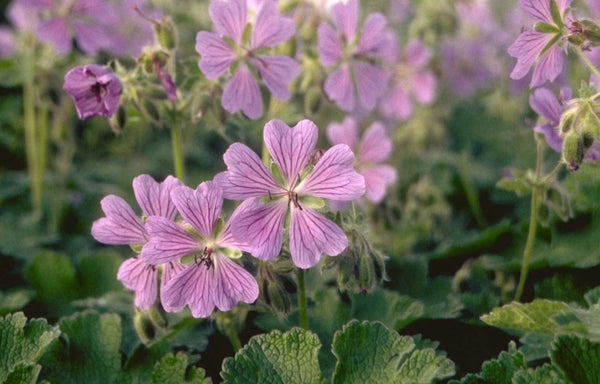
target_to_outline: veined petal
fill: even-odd
[[[534,127],[534,131],[544,134],[546,142],[552,149],[559,153],[563,152],[562,151],[563,145],[563,138],[559,135],[559,131],[557,126],[553,124],[545,124],[541,125],[537,125]]]
[[[254,277],[242,267],[232,260],[222,254],[218,254],[214,256],[215,279],[217,280],[217,287],[214,294],[215,304],[219,310],[224,311],[230,310],[240,301],[248,303],[252,303],[257,299],[259,292],[258,285]]]
[[[197,239],[173,222],[163,217],[157,216],[150,216],[146,222],[146,228],[150,236],[150,240],[144,246],[140,254],[144,261],[150,264],[161,264],[173,261],[203,248]]]
[[[355,77],[358,96],[362,106],[367,110],[372,110],[375,106],[378,99],[386,92],[390,75],[388,71],[376,65],[360,61],[362,62],[354,62],[353,66]]]
[[[126,245],[141,244],[147,242],[147,234],[141,221],[130,206],[120,197],[113,195],[108,195],[101,200],[101,205],[106,217],[97,220],[93,223],[91,233],[96,240],[105,244],[116,245]]]
[[[427,72],[418,73],[414,75],[412,80],[413,84],[412,88],[415,99],[420,103],[426,105],[431,103],[434,101],[435,97],[436,79],[432,72],[426,71]]]
[[[206,238],[213,238],[214,227],[219,217],[222,208],[223,200],[223,192],[219,186],[213,181],[202,182],[195,191],[185,186],[176,187],[171,194],[174,203],[183,218],[195,228],[200,234]]]
[[[295,192],[303,196],[312,196],[335,200],[349,201],[354,200],[363,195],[365,191],[365,182],[363,177],[353,169],[354,155],[348,146],[344,144],[338,144],[329,149],[315,166],[313,170],[305,180],[295,188]]]
[[[364,177],[366,185],[366,196],[368,200],[374,203],[378,203],[382,201],[386,194],[386,190],[388,186],[395,183],[397,178],[397,173],[395,169],[389,165],[383,164],[362,169],[361,173]]]
[[[290,251],[292,259],[295,265],[304,269],[309,268],[318,263],[322,254],[324,253],[331,256],[335,256],[342,252],[348,245],[347,237],[340,227],[330,220],[324,217],[308,207],[298,208],[292,207],[290,225]]]
[[[387,133],[384,125],[380,122],[374,122],[365,132],[362,138],[358,155],[361,163],[377,163],[386,160],[392,152],[393,146],[392,142]]]
[[[251,61],[258,71],[262,79],[267,87],[276,98],[283,101],[288,100],[291,96],[288,84],[298,76],[300,72],[299,64],[293,59],[289,57],[280,55],[274,56],[261,55]]]
[[[138,308],[145,309],[150,309],[156,300],[158,290],[157,273],[155,267],[146,263],[139,258],[130,258],[123,262],[120,267],[117,274],[117,279],[122,282],[125,287],[135,292],[135,304]]]
[[[383,114],[387,117],[392,117],[398,120],[403,121],[410,117],[413,111],[413,103],[407,91],[402,83],[398,83],[382,100],[381,107]]]
[[[236,58],[235,53],[229,45],[219,36],[216,33],[200,31],[196,37],[196,41],[195,50],[201,57],[198,64],[200,69],[208,79],[215,79],[221,76],[229,68]]]
[[[276,3],[270,1],[263,4],[258,13],[254,24],[250,41],[250,49],[254,49],[264,47],[272,47],[284,42],[294,35],[295,31],[295,25],[292,19],[286,17],[282,17],[278,12]]]
[[[349,112],[354,109],[356,100],[354,88],[350,72],[349,64],[343,64],[328,76],[324,85],[324,89],[327,95],[332,101],[336,102],[343,111]]]
[[[368,16],[364,22],[360,38],[355,53],[364,54],[376,55],[384,42],[385,32],[387,21],[385,17],[380,13],[373,13]]]
[[[113,44],[114,39],[111,35],[111,32],[114,33],[110,27],[103,25],[96,20],[92,21],[88,20],[73,20],[71,21],[78,47],[85,53],[89,55],[94,55],[103,49],[109,50]]]
[[[540,57],[533,71],[530,87],[535,87],[543,85],[546,80],[553,82],[561,73],[564,67],[564,62],[563,53],[558,45],[554,45]]]
[[[318,48],[320,60],[323,65],[328,66],[333,65],[340,61],[343,55],[343,46],[337,33],[327,22],[322,22],[318,28],[317,32],[318,40]]]
[[[65,19],[63,18],[54,18],[43,21],[40,21],[36,29],[37,35],[42,42],[48,43],[53,45],[57,53],[61,54],[66,54],[70,52],[72,48],[72,37],[70,33]]]
[[[209,13],[218,34],[227,36],[233,39],[236,43],[240,44],[242,40],[242,36],[247,22],[247,7],[246,0],[213,0],[209,7]]]
[[[545,88],[537,88],[532,94],[529,99],[530,106],[536,113],[544,118],[554,125],[558,125],[562,114],[562,108],[560,103],[556,96],[549,90]]]
[[[192,263],[181,272],[172,278],[166,285],[162,297],[166,305],[165,309],[170,308],[182,308],[187,304],[190,308],[193,316],[198,318],[203,317],[207,317],[214,311],[214,297],[216,286],[214,279],[214,271],[212,267],[208,267],[202,264]]]
[[[358,140],[357,126],[356,122],[353,118],[348,116],[344,120],[342,123],[333,122],[328,125],[326,132],[329,141],[332,145],[341,144],[345,144],[352,149],[354,149]]]
[[[222,98],[222,105],[228,112],[233,113],[241,109],[249,119],[257,119],[261,117],[263,112],[263,102],[257,82],[248,68],[245,64],[241,64],[238,70],[230,80],[224,90]]]
[[[165,292],[166,286],[173,278],[186,269],[186,265],[182,264],[176,261],[164,264],[161,278],[160,287],[160,295],[161,303],[166,312],[180,312],[186,304],[177,307],[170,305],[170,298],[165,297]]]
[[[146,216],[161,216],[173,220],[177,213],[175,206],[171,201],[170,193],[172,189],[183,184],[180,180],[170,175],[161,183],[156,182],[151,176],[144,174],[134,178],[133,183],[133,188],[136,199],[140,207]]]
[[[550,4],[551,0],[520,0],[519,3],[520,7],[532,18],[537,21],[540,21],[549,23],[554,24],[551,11]],[[557,4],[560,14],[563,15],[570,4],[572,0],[557,0]]]
[[[346,2],[339,2],[333,5],[330,11],[332,20],[337,29],[341,32],[345,39],[347,44],[351,43],[356,34],[358,15],[358,0],[349,0]]]
[[[247,211],[240,213],[239,217],[232,223],[232,231],[234,239],[248,244],[251,254],[256,257],[263,260],[271,260],[278,256],[281,250],[283,238],[283,227],[287,209],[287,201],[281,200],[266,205],[257,199],[253,199],[252,204]]]
[[[242,202],[234,211],[229,219],[225,224],[223,229],[220,234],[216,242],[220,247],[242,250],[243,251],[250,252],[251,250],[247,244],[233,237],[232,228],[233,223],[237,220],[242,213],[245,212],[254,207],[254,199],[247,199]]]
[[[431,57],[431,52],[424,43],[419,40],[411,40],[406,47],[406,51],[405,55],[407,64],[413,68],[421,68],[427,65]]]
[[[517,62],[513,70],[509,76],[513,79],[520,79],[526,76],[535,61],[543,49],[550,41],[553,37],[553,34],[541,33],[536,31],[526,30],[520,34],[516,40],[508,49],[508,53],[513,57],[517,58]]]
[[[224,192],[224,197],[228,199],[238,200],[253,197],[260,197],[282,192],[282,189],[275,180],[273,176],[259,158],[255,152],[245,145],[240,143],[233,143],[223,155],[224,161],[229,170],[216,175],[214,179]]]
[[[265,144],[274,161],[279,168],[288,186],[297,181],[297,178],[302,170],[307,164],[309,158],[314,150],[318,137],[318,128],[311,120],[301,120],[295,127],[291,128],[280,120],[271,120],[265,125],[263,133]]]

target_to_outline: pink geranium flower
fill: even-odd
[[[209,12],[214,23],[216,32],[198,32],[196,39],[196,50],[200,55],[199,67],[208,79],[220,78],[229,68],[238,68],[225,87],[222,99],[222,106],[231,113],[241,110],[248,118],[257,119],[263,115],[263,103],[258,83],[252,72],[257,72],[267,88],[278,100],[286,100],[292,97],[287,85],[299,74],[299,66],[295,60],[287,56],[263,54],[264,48],[270,48],[281,44],[294,35],[295,29],[293,21],[280,15],[273,1],[265,1],[256,5],[259,9],[253,22],[249,20],[249,16],[247,0],[213,0],[210,5]],[[248,22],[252,26],[250,35],[244,35]]]
[[[533,30],[525,29],[508,49],[508,53],[518,60],[510,75],[511,79],[520,79],[526,76],[533,65],[534,67],[530,88],[541,86],[546,80],[553,82],[564,69],[564,58],[561,49],[562,42],[560,39],[564,31],[564,17],[572,0],[520,0],[520,6],[536,23]],[[559,12],[560,20],[556,20],[552,14],[552,4],[554,2]]]
[[[331,123],[327,128],[327,134],[329,141],[333,144],[345,144],[354,149],[357,154],[355,164],[358,172],[364,177],[366,186],[366,196],[368,200],[374,203],[378,203],[382,201],[386,194],[386,190],[388,186],[396,182],[397,176],[396,169],[389,165],[385,164],[380,164],[388,159],[392,152],[393,148],[393,144],[389,137],[383,124],[379,122],[375,122],[368,127],[360,140],[358,138],[357,122],[352,118],[348,117],[341,123]]]
[[[106,216],[93,222],[91,233],[96,240],[104,244],[140,246],[148,242],[149,236],[142,221],[125,200],[115,195],[109,195],[101,200],[101,206]],[[133,188],[136,199],[143,212],[144,216],[149,217],[156,215],[163,217],[167,220],[173,220],[177,212],[170,198],[170,191],[177,186],[182,185],[181,181],[171,176],[167,177],[162,183],[158,183],[148,175],[140,175],[133,179]],[[156,300],[158,289],[158,271],[156,266],[145,262],[136,256],[127,260],[120,266],[117,277],[125,287],[135,292],[135,306],[144,309],[150,309]],[[165,285],[171,276],[182,268],[176,263],[169,263],[164,266],[161,284],[161,288]]]
[[[354,155],[347,145],[341,144],[330,148],[320,159],[311,161],[317,140],[318,130],[315,124],[308,120],[301,121],[292,129],[280,120],[271,120],[264,127],[264,138],[265,144],[278,170],[278,177],[272,174],[253,151],[244,144],[233,143],[223,156],[228,170],[217,175],[215,179],[223,189],[225,198],[236,200],[249,199],[243,206],[244,210],[231,225],[235,238],[248,244],[253,255],[264,260],[273,259],[279,254],[282,246],[284,224],[288,209],[290,213],[289,229],[290,253],[293,261],[299,268],[309,268],[315,265],[323,253],[334,256],[342,252],[347,246],[347,237],[339,226],[316,211],[305,198],[314,197],[340,201],[351,201],[363,195],[365,190],[365,180],[353,169]]]
[[[378,62],[383,59],[389,47],[390,40],[386,28],[386,19],[381,13],[370,14],[365,21],[360,35],[357,35],[358,9],[358,0],[349,0],[347,3],[340,2],[333,5],[330,12],[333,26],[326,22],[321,23],[318,29],[318,46],[321,63],[326,66],[335,66],[334,71],[327,77],[324,87],[326,93],[343,111],[352,111],[357,103],[357,98],[364,110],[372,110],[375,106],[377,101],[386,90],[389,74]]]
[[[244,249],[244,244],[235,241],[231,235],[230,223],[225,224],[222,231],[218,234],[217,227],[223,201],[223,193],[216,183],[209,181],[199,185],[196,190],[183,186],[174,189],[171,194],[174,203],[185,222],[184,228],[166,218],[158,216],[149,217],[146,224],[150,235],[150,240],[143,248],[141,254],[144,261],[150,264],[159,264],[175,262],[187,255],[195,254],[195,261],[185,266],[182,272],[172,277],[163,289],[161,299],[166,310],[171,312],[180,310],[188,305],[194,317],[208,317],[216,307],[224,312],[230,310],[240,301],[251,303],[258,298],[258,285],[253,276],[224,253]],[[230,222],[236,218],[232,216]]]
[[[90,64],[73,68],[65,75],[63,89],[73,99],[79,118],[83,120],[97,116],[110,117],[114,115],[118,109],[122,90],[122,86],[120,80],[114,73],[102,66]]]

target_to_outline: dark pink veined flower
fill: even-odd
[[[125,200],[115,195],[109,195],[101,200],[101,206],[106,216],[93,222],[91,233],[96,240],[104,244],[140,246],[148,241],[149,236],[142,221]],[[133,188],[136,199],[145,217],[157,215],[173,221],[177,212],[170,199],[170,191],[175,187],[182,185],[181,181],[171,176],[167,177],[162,183],[158,183],[150,175],[140,175],[133,179]],[[120,266],[117,277],[125,287],[135,292],[135,306],[144,309],[149,309],[155,302],[158,290],[158,271],[156,266],[147,263],[137,256],[127,260]],[[161,282],[161,286],[165,285],[171,277],[182,268],[178,263],[170,263],[164,266]]]
[[[363,195],[365,190],[365,179],[353,169],[354,155],[347,145],[342,144],[332,147],[317,160],[312,159],[319,130],[312,121],[302,120],[292,129],[280,120],[271,120],[264,127],[264,142],[279,172],[279,176],[274,176],[261,161],[257,154],[244,144],[233,143],[223,156],[228,170],[217,175],[215,179],[224,191],[225,199],[244,200],[243,209],[232,222],[232,231],[235,239],[247,243],[251,253],[256,257],[265,260],[273,259],[281,252],[284,224],[288,210],[290,211],[289,232],[289,246],[292,259],[295,265],[301,268],[310,268],[316,264],[323,253],[332,256],[339,255],[347,246],[347,237],[339,226],[313,209],[308,198],[313,197],[341,201],[351,201]]]
[[[71,69],[65,76],[63,90],[70,95],[73,100],[78,113],[79,118],[83,120],[93,117],[98,116],[110,117],[114,115],[119,107],[120,97],[122,90],[121,82],[116,75],[104,67],[97,65],[86,65]]]
[[[413,40],[407,45],[406,50],[403,56],[394,66],[394,72],[391,88],[382,99],[381,104],[381,110],[386,117],[393,118],[400,121],[404,121],[412,115],[413,109],[413,100],[420,104],[427,105],[432,103],[435,98],[436,79],[432,71],[427,68],[431,57],[429,49],[421,42],[417,40]]]
[[[387,133],[384,125],[379,122],[375,122],[368,127],[359,141],[358,134],[357,123],[353,118],[348,117],[341,123],[331,123],[327,128],[327,136],[329,140],[333,145],[340,144],[345,144],[355,150],[356,155],[355,166],[357,170],[365,179],[366,191],[365,195],[368,200],[374,203],[379,203],[384,199],[387,187],[396,182],[397,176],[396,169],[387,164],[381,164],[390,157],[393,149],[393,144]]]
[[[216,32],[199,31],[196,38],[196,51],[200,54],[199,67],[208,79],[216,79],[224,75],[229,68],[237,68],[225,87],[222,98],[222,106],[231,113],[241,111],[250,119],[257,119],[263,115],[263,102],[258,83],[252,72],[257,72],[264,84],[276,98],[283,101],[289,99],[291,95],[288,85],[299,73],[299,66],[294,59],[281,55],[270,55],[262,53],[264,49],[278,46],[294,35],[295,27],[292,19],[280,16],[274,1],[266,1],[256,4],[259,8],[254,22],[250,22],[247,0],[212,0],[209,10]],[[245,34],[247,24],[251,24],[251,34]]]
[[[334,4],[330,10],[333,26],[326,22],[322,22],[318,29],[318,47],[321,63],[326,66],[335,66],[333,72],[327,76],[324,86],[325,92],[343,111],[353,111],[357,105],[357,98],[361,107],[368,111],[374,108],[378,100],[385,92],[389,77],[389,73],[378,62],[382,60],[390,47],[385,17],[379,13],[370,14],[365,21],[360,35],[357,36],[358,10],[358,0],[350,0],[345,3],[341,2]]]
[[[547,80],[552,82],[560,75],[564,67],[564,58],[561,49],[565,15],[572,0],[520,0],[519,4],[522,10],[536,22],[533,29],[525,29],[508,49],[508,53],[518,60],[510,75],[511,79],[520,79],[526,76],[530,69],[534,66],[530,87],[533,88],[542,85]],[[560,14],[554,17],[551,9],[555,6]]]
[[[146,223],[151,239],[142,249],[141,256],[148,264],[159,264],[175,262],[185,256],[195,254],[195,260],[184,267],[183,271],[172,277],[163,289],[161,299],[167,311],[179,311],[188,305],[194,317],[208,317],[216,307],[222,311],[229,311],[240,301],[251,303],[258,298],[258,284],[252,275],[224,253],[243,249],[244,245],[234,240],[231,235],[230,223],[235,217],[225,224],[221,232],[217,234],[217,225],[223,202],[223,192],[216,183],[209,181],[200,184],[196,190],[183,186],[175,189],[171,194],[173,202],[184,220],[187,230],[170,220],[157,216],[148,218]]]

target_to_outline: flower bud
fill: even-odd
[[[600,27],[595,21],[585,19],[578,22],[580,27],[582,31],[582,35],[586,38],[590,45],[596,46],[600,45]]]
[[[160,45],[167,50],[171,50],[175,48],[177,39],[176,36],[176,32],[169,18],[164,18],[154,24],[155,31],[157,40]]]
[[[577,113],[577,108],[573,108],[566,110],[561,116],[561,118],[559,124],[559,132],[562,134],[567,134],[573,128],[573,124],[575,120],[575,116]]]
[[[163,331],[167,329],[168,323],[166,316],[166,314],[163,309],[161,305],[154,305],[147,311],[149,319],[154,326],[154,327]]]
[[[148,317],[146,316],[144,312],[140,310],[136,310],[136,313],[134,317],[133,322],[134,328],[140,339],[144,344],[148,344],[156,335],[155,330],[152,323]]]
[[[569,169],[574,171],[578,169],[583,160],[585,153],[584,143],[583,137],[572,131],[564,138],[562,156],[564,161]]]

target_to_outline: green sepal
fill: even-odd
[[[177,40],[175,28],[171,22],[168,18],[164,18],[159,22],[154,25],[155,29],[156,37],[157,41],[160,45],[160,46],[169,50],[176,48],[176,44]]]
[[[559,28],[562,28],[564,25],[563,19],[557,4],[556,0],[551,0],[550,5],[551,13],[553,21],[554,21]]]
[[[589,135],[594,139],[600,140],[600,118],[598,114],[594,108],[593,102],[586,102],[586,109],[584,112],[584,116],[582,117],[581,128],[582,133]],[[589,146],[586,147],[589,148]]]
[[[583,161],[585,153],[582,137],[574,131],[568,133],[564,140],[562,154],[563,160],[567,165],[569,169],[573,170],[577,170]]]
[[[130,247],[136,254],[140,254],[142,249],[144,245],[145,244],[132,244],[134,245],[130,245]]]
[[[307,197],[302,197],[302,201],[301,199],[302,205],[303,205],[313,209],[318,210],[324,207],[325,203],[324,199],[316,197],[310,196],[305,196]]]
[[[245,46],[246,45],[249,43],[252,33],[252,25],[251,23],[247,23],[243,32],[242,37],[242,42]]]
[[[600,45],[600,26],[595,22],[591,20],[586,19],[579,21],[579,23],[583,30],[583,34],[587,39],[591,45],[595,46]]]
[[[243,253],[241,250],[228,248],[225,248],[221,249],[222,253],[226,256],[233,259],[238,259],[242,257]]]
[[[225,221],[221,218],[218,218],[218,219],[215,226],[214,234],[214,238],[218,238],[222,231],[225,225]]]
[[[536,22],[533,27],[537,32],[546,33],[559,33],[560,29],[555,25],[550,24],[543,22]]]

